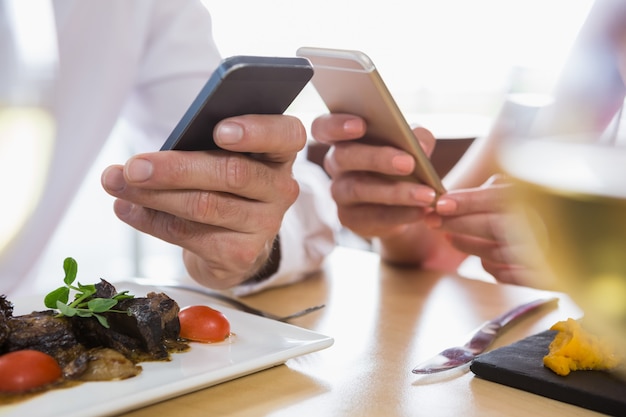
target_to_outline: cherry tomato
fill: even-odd
[[[54,382],[60,379],[62,375],[62,371],[56,360],[51,356],[45,353],[35,350],[21,350],[3,354],[0,358],[0,392],[17,393],[29,391],[46,385]]]
[[[212,342],[219,342],[225,340],[230,334],[230,323],[224,314],[219,311],[203,305],[184,307],[179,313],[180,327],[181,327],[180,336],[185,339],[193,341],[209,343]]]

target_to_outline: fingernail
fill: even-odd
[[[216,130],[215,135],[215,140],[222,144],[235,144],[241,141],[244,135],[244,130],[242,126],[236,123],[230,122],[224,122],[220,124]]]
[[[416,186],[413,192],[413,198],[417,201],[422,202],[426,206],[431,206],[434,202],[436,198],[436,192],[432,189],[428,187],[422,186]]]
[[[345,133],[361,134],[364,130],[364,125],[362,120],[358,119],[349,119],[344,122],[343,126]]]
[[[112,192],[121,192],[125,188],[126,184],[122,169],[116,166],[114,167],[110,167],[105,170],[102,175],[102,183],[105,189]]]
[[[131,212],[133,208],[133,204],[128,201],[119,199],[114,202],[114,211],[118,217],[123,218],[127,217],[130,212]]]
[[[414,168],[414,158],[409,155],[399,155],[392,158],[392,166],[397,170],[399,174],[406,175],[410,174]]]
[[[450,215],[455,213],[457,209],[457,203],[455,200],[449,199],[441,198],[437,201],[436,205],[436,209],[437,213],[444,215]]]
[[[129,180],[133,182],[142,182],[148,180],[151,176],[153,172],[153,166],[151,162],[145,159],[139,158],[133,158],[127,163],[126,168],[126,174]]]

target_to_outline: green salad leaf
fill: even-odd
[[[78,270],[78,266],[75,259],[69,257],[64,260],[63,267],[65,274],[63,281],[64,285],[52,291],[45,296],[44,303],[47,308],[58,310],[58,316],[75,317],[95,317],[103,327],[109,328],[109,324],[107,318],[101,314],[111,312],[131,315],[130,310],[115,310],[114,308],[121,299],[135,298],[126,291],[118,293],[112,298],[100,298],[95,296],[96,292],[96,288],[94,284],[84,285],[79,282],[75,285]],[[73,290],[74,296],[70,303],[70,295]]]

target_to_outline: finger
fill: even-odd
[[[211,225],[237,231],[250,232],[266,228],[275,228],[280,218],[274,214],[278,211],[282,214],[289,205],[288,201],[272,204],[267,204],[252,200],[240,198],[228,193],[185,191],[170,192],[166,191],[158,192],[139,190],[135,193],[130,194],[124,200],[137,206],[194,223]]]
[[[326,114],[317,118],[312,122],[311,129],[311,134],[317,141],[331,145],[344,140],[356,139],[364,136],[366,129],[365,121],[359,117],[347,114]]]
[[[543,289],[549,289],[554,288],[554,283],[552,279],[545,274],[539,273],[537,269],[525,265],[515,264],[502,264],[486,260],[482,260],[483,268],[495,278],[499,282]]]
[[[482,260],[481,262],[485,270],[495,278],[498,282],[515,285],[533,286],[531,283],[536,280],[537,274],[525,267],[520,265],[503,264]]]
[[[215,143],[223,149],[236,152],[253,153],[269,155],[278,162],[284,162],[290,160],[293,154],[303,149],[306,143],[306,131],[300,120],[292,116],[284,115],[245,115],[226,119],[218,123],[214,131]]]
[[[204,272],[209,271],[211,275],[210,284],[216,288],[226,288],[238,284],[241,278],[249,276],[251,271],[256,271],[266,258],[267,252],[264,248],[277,232],[271,230],[264,234],[234,232],[228,229],[192,222],[164,213],[134,205],[119,199],[115,204],[115,211],[121,219],[138,230],[184,248],[184,252],[197,253],[204,266]],[[263,236],[270,236],[266,240]]]
[[[331,186],[331,193],[338,205],[377,204],[388,206],[425,207],[431,207],[436,197],[435,191],[430,187],[414,183],[402,181],[395,181],[375,175],[371,175],[364,173],[353,173],[341,177],[334,181]]]
[[[206,152],[167,151],[142,154],[132,157],[123,167],[113,166],[106,169],[102,176],[102,184],[107,191],[114,196],[127,199],[131,197],[129,188],[149,190],[192,190],[226,192],[234,193],[243,197],[263,201],[272,200],[282,193],[289,193],[293,191],[294,181],[291,175],[291,166],[287,164],[266,163],[239,153],[219,151]]]
[[[432,153],[436,145],[436,140],[433,134],[429,130],[419,126],[413,128],[413,132],[425,153],[430,156]]]
[[[498,242],[502,242],[506,241],[515,243],[519,243],[522,239],[519,233],[515,233],[517,230],[510,227],[515,220],[514,216],[502,213],[479,213],[460,216],[446,217],[440,216],[439,228],[445,231],[454,233],[467,235]]]
[[[219,243],[218,235],[225,235],[227,232],[229,236],[242,235],[254,236],[255,234],[262,235],[275,236],[280,227],[280,218],[272,216],[258,216],[255,221],[245,222],[232,222],[236,227],[224,227],[218,224],[210,224],[191,221],[162,211],[154,210],[131,203],[127,201],[117,199],[114,204],[114,211],[120,219],[138,230],[147,233],[171,243],[177,244],[194,251],[201,251],[204,244],[214,244]]]
[[[503,264],[519,264],[518,260],[515,254],[516,247],[502,243],[470,236],[455,234],[449,234],[448,239],[451,244],[460,251],[477,256],[484,260],[494,263]]]
[[[290,176],[286,176],[286,181],[278,185],[279,181],[265,183],[257,181],[238,189],[238,193],[217,191],[208,189],[196,190],[190,188],[157,190],[149,188],[142,188],[134,186],[125,182],[122,167],[110,167],[105,173],[103,183],[111,195],[143,207],[167,213],[193,222],[209,224],[236,230],[253,230],[258,227],[262,227],[265,222],[274,221],[282,216],[284,212],[297,198],[299,191],[298,183]],[[121,184],[120,188],[111,189],[111,183]]]
[[[325,155],[324,167],[331,177],[335,178],[343,173],[351,171],[363,171],[386,175],[399,176],[406,176],[413,172],[415,165],[415,161],[413,157],[406,152],[393,147],[383,146],[375,146],[363,144],[356,142],[348,142],[337,144]]]
[[[452,191],[441,196],[437,202],[436,207],[436,212],[442,216],[456,216],[474,213],[480,213],[502,211],[507,208],[507,193],[510,189],[510,185],[506,184],[494,185],[484,188],[476,188]]]

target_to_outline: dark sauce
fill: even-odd
[[[79,376],[77,379],[62,379],[53,383],[26,392],[14,393],[0,392],[0,406],[13,404],[32,399],[49,391],[59,389],[65,389],[75,387],[84,383],[88,383],[90,381],[82,381]],[[181,339],[165,339],[163,342],[169,355],[165,358],[161,359],[157,359],[141,352],[133,352],[133,357],[127,358],[137,365],[142,362],[166,362],[171,361],[171,355],[188,351],[190,348],[188,341]]]

